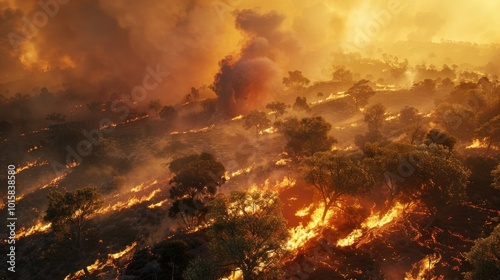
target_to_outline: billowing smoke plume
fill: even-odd
[[[213,88],[218,97],[218,111],[224,115],[233,116],[246,113],[251,109],[260,107],[267,102],[269,94],[276,89],[280,82],[280,72],[276,61],[280,55],[290,53],[287,50],[296,46],[295,40],[290,35],[279,30],[284,17],[274,12],[261,14],[253,10],[244,10],[236,13],[236,26],[248,36],[248,41],[236,59],[229,55],[220,62],[220,71],[215,77]]]

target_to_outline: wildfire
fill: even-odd
[[[278,131],[277,130],[275,127],[271,127],[266,129],[265,129],[259,132],[260,135],[267,134],[272,134]]]
[[[35,145],[35,146],[27,150],[28,153],[33,151],[36,150],[37,150],[43,147],[44,146],[38,145],[40,146]]]
[[[125,124],[133,122],[144,119],[149,117],[149,116],[147,113],[146,115],[140,116],[130,119],[127,120],[122,123]]]
[[[244,168],[240,169],[230,173],[227,171],[226,170],[225,176],[226,180],[230,180],[230,179],[240,175],[244,173],[250,173],[253,168],[253,163],[251,166]]]
[[[79,163],[75,162],[71,162],[70,164],[66,164],[66,168],[73,168],[79,165]]]
[[[277,161],[276,161],[275,165],[280,166],[284,166],[288,164],[288,162],[292,161],[289,159],[281,159]]]
[[[18,167],[16,170],[16,173],[19,173],[25,170],[35,166],[42,166],[48,164],[48,161],[43,161],[39,162],[39,160],[35,160],[35,161],[27,163],[26,165],[22,167]]]
[[[471,145],[467,146],[466,149],[478,149],[480,148],[487,149],[489,145],[486,143],[488,142],[484,140],[486,139],[474,139]],[[494,146],[490,146],[491,149],[495,150],[499,150],[499,148]]]
[[[66,177],[69,172],[67,172],[55,178],[45,185],[40,188],[42,189],[46,188],[52,185],[54,185]]]
[[[195,133],[206,132],[215,127],[215,125],[211,125],[200,129],[194,130],[196,129],[192,129],[188,131],[181,132],[175,131],[170,133],[170,135],[186,134],[191,133]]]
[[[397,118],[401,115],[399,114],[395,115],[391,115],[385,118],[385,121],[389,121]]]
[[[135,242],[128,246],[126,246],[126,247],[123,251],[112,254],[109,254],[108,257],[113,259],[116,260],[122,257],[136,247],[137,243],[138,242]]]
[[[349,94],[347,94],[343,91],[339,91],[341,92],[337,92],[336,94],[332,93],[325,99],[328,100],[333,100],[343,98],[347,96],[349,96]]]
[[[137,246],[137,242],[135,242],[130,245],[126,246],[127,247],[123,250],[119,252],[111,254],[108,254],[108,258],[105,262],[100,260],[101,259],[96,259],[94,263],[88,266],[87,267],[88,272],[91,274],[95,272],[95,271],[102,270],[106,267],[110,267],[117,268],[115,264],[115,261],[121,258],[127,254],[131,251]],[[75,280],[85,276],[85,274],[83,270],[79,270],[79,271],[70,274],[65,277],[64,280],[71,280],[75,279]]]
[[[232,121],[239,120],[243,119],[243,116],[241,115],[237,115],[239,116],[234,117],[231,119]]]
[[[304,217],[308,215],[309,215],[310,212],[313,205],[313,204],[310,205],[305,207],[299,210],[295,213],[295,216],[300,217]]]
[[[163,206],[163,204],[167,202],[168,200],[169,199],[165,199],[157,203],[149,205],[148,208],[152,209],[155,208]]]
[[[151,182],[153,183],[147,184],[144,182],[131,189],[131,192],[138,192],[149,188],[149,187],[158,183],[158,180],[154,180],[156,181]]]
[[[437,277],[432,275],[432,272],[436,264],[441,260],[441,256],[438,254],[432,254],[427,256],[417,263],[413,265],[412,269],[408,272],[407,272],[405,276],[405,280],[431,279],[444,279],[441,277]],[[414,277],[415,273],[413,272],[418,272],[416,273],[416,277]]]
[[[304,226],[302,223],[298,226],[289,230],[290,237],[286,244],[286,249],[292,252],[303,246],[310,240],[318,236],[322,229],[326,227],[326,226],[331,227],[331,226],[322,222],[323,209],[322,205],[316,205],[313,203],[307,207],[296,212],[296,216],[303,215],[305,216],[309,214],[304,212],[309,212],[311,208],[315,209],[311,215],[310,220],[308,224]],[[330,210],[324,220],[327,221],[334,215],[335,211]]]
[[[261,191],[265,191],[269,190],[278,193],[286,189],[295,185],[296,184],[296,180],[292,178],[285,176],[282,180],[278,180],[273,184],[269,183],[271,182],[267,178],[263,185],[257,186],[259,185],[253,184],[248,190],[248,192]]]
[[[135,196],[125,201],[120,201],[112,205],[111,204],[106,207],[100,209],[97,213],[102,214],[107,213],[111,211],[120,211],[120,210],[129,208],[135,205],[146,201],[150,201],[157,193],[161,191],[159,188],[152,192],[148,195],[143,196],[140,198],[135,197]]]
[[[361,236],[362,238],[363,232],[376,228],[380,228],[394,220],[397,217],[403,212],[404,206],[399,203],[395,203],[397,204],[393,207],[386,213],[381,217],[380,216],[381,212],[373,213],[361,224],[361,228],[353,230],[348,236],[342,239],[338,240],[337,245],[338,246],[342,247],[351,245],[358,241]]]
[[[20,238],[28,236],[34,234],[38,232],[45,232],[50,228],[51,224],[52,223],[45,223],[41,221],[38,221],[36,225],[33,226],[28,229],[25,229],[23,226],[20,230],[19,228],[19,232],[16,234],[18,238]]]

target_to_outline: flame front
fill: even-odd
[[[332,227],[325,223],[322,222],[323,209],[324,207],[320,204],[314,204],[314,203],[304,208],[299,210],[296,214],[298,216],[304,214],[305,211],[308,211],[313,208],[315,209],[311,215],[310,220],[306,226],[302,224],[289,230],[290,237],[286,244],[287,250],[294,252],[299,248],[303,247],[308,241],[318,236],[322,229],[326,227]],[[333,216],[335,212],[334,210],[329,210],[325,219],[326,222]]]
[[[36,166],[41,166],[46,165],[50,162],[46,161],[40,161],[39,159],[34,161],[33,161],[26,164],[25,166],[19,167],[16,169],[16,173],[19,173],[23,171],[33,167]]]
[[[17,234],[17,237],[20,238],[29,236],[39,232],[47,232],[51,225],[50,221],[49,223],[45,223],[42,221],[38,221],[35,225],[29,228],[30,229],[21,228]]]
[[[142,196],[141,198],[133,197],[124,201],[120,201],[112,205],[108,205],[107,207],[102,208],[97,211],[98,214],[104,214],[113,211],[119,211],[125,209],[127,209],[135,205],[143,202],[150,201],[157,193],[161,191],[159,188],[150,193],[149,195]]]
[[[96,271],[101,270],[108,266],[118,269],[118,268],[115,264],[116,261],[124,256],[133,250],[137,246],[137,242],[135,242],[130,245],[126,246],[126,248],[118,253],[108,254],[108,258],[105,262],[100,260],[101,259],[96,259],[94,263],[88,266],[87,265],[87,269],[91,275],[93,273]],[[80,278],[86,276],[83,270],[78,271],[70,274],[65,277],[64,280],[80,279]]]
[[[421,261],[417,262],[419,263],[414,264],[411,271],[406,273],[405,278],[405,280],[409,280],[430,279],[442,279],[441,277],[433,276],[432,273],[436,264],[440,262],[441,258],[441,255],[437,254],[435,255],[433,254],[425,256]],[[416,277],[412,276],[416,273],[411,273],[417,270]]]
[[[346,237],[338,240],[337,245],[341,247],[349,246],[357,242],[359,238],[363,236],[363,232],[376,228],[380,228],[389,223],[399,216],[404,210],[404,206],[398,202],[394,207],[393,207],[386,213],[380,218],[380,212],[372,213],[361,225],[361,229],[355,229]]]

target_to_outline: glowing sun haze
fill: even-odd
[[[166,102],[179,102],[190,88],[211,84],[219,70],[219,61],[231,54],[236,62],[251,50],[256,58],[270,60],[257,67],[273,69],[264,71],[272,76],[266,83],[271,87],[278,82],[286,71],[300,69],[312,80],[328,78],[332,63],[332,53],[344,51],[366,52],[370,46],[384,47],[398,41],[427,42],[440,42],[444,40],[471,42],[482,44],[500,43],[500,2],[495,0],[475,1],[421,1],[395,0],[373,1],[364,0],[344,1],[234,0],[194,1],[181,0],[159,1],[151,0],[137,1],[115,0],[75,0],[59,5],[59,10],[35,35],[19,43],[19,51],[14,51],[6,34],[13,33],[22,35],[25,28],[24,18],[31,22],[35,13],[42,10],[37,1],[10,1],[0,1],[1,60],[0,85],[26,78],[32,72],[51,72],[44,78],[56,84],[69,81],[82,81],[101,94],[108,94],[121,86],[125,89],[140,82],[146,66],[160,64],[170,75],[155,94]],[[247,10],[243,24],[238,24],[237,17]],[[53,69],[70,69],[62,73],[54,73]]]

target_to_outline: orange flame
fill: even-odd
[[[52,185],[54,185],[66,177],[69,172],[67,172],[55,178],[45,185],[40,188],[42,189],[46,188]]]
[[[94,263],[86,267],[91,274],[96,271],[101,270],[108,266],[116,268],[115,261],[121,258],[127,254],[131,251],[137,246],[137,242],[135,242],[130,245],[126,246],[127,247],[123,250],[119,252],[111,254],[108,254],[108,258],[106,262],[99,260],[101,259],[96,259]],[[78,271],[70,274],[65,277],[64,280],[75,280],[85,276],[85,274],[82,269]]]
[[[405,278],[405,280],[431,279],[444,279],[441,277],[432,276],[432,272],[435,266],[441,259],[441,255],[437,254],[435,255],[431,254],[426,256],[421,260],[417,263],[413,265],[412,270],[406,273]],[[417,273],[416,277],[413,276],[415,271],[417,271]]]
[[[240,175],[244,173],[249,173],[253,169],[253,165],[252,165],[245,168],[240,169],[230,173],[229,171],[226,171],[224,177],[225,175],[226,180],[230,180],[230,179]]]
[[[397,204],[393,207],[386,213],[380,218],[380,212],[372,213],[361,225],[361,229],[356,229],[351,232],[348,236],[342,239],[338,240],[337,245],[338,246],[342,247],[351,245],[358,241],[359,238],[363,236],[363,232],[375,228],[380,228],[389,223],[399,216],[403,212],[404,206],[398,202]]]
[[[305,226],[301,223],[300,225],[289,230],[290,236],[286,244],[286,248],[290,251],[295,251],[299,248],[303,246],[310,240],[318,236],[322,229],[326,227],[332,227],[326,223],[322,222],[323,209],[323,205],[317,205],[313,203],[305,208],[298,210],[296,216],[304,214],[304,216],[308,215],[303,212],[309,212],[311,208],[315,209],[311,215],[309,223]],[[334,215],[335,211],[330,210],[324,220],[327,221]]]
[[[155,208],[163,206],[163,204],[167,202],[168,200],[169,199],[165,199],[157,203],[149,205],[148,208],[152,209]]]
[[[146,201],[150,201],[157,193],[161,191],[159,188],[152,192],[148,195],[146,195],[140,198],[135,197],[135,196],[125,201],[120,201],[116,203],[113,205],[109,205],[106,207],[102,208],[97,211],[98,214],[104,214],[113,211],[118,211],[129,208],[135,205]]]
[[[51,225],[50,221],[49,223],[45,223],[41,221],[38,221],[35,225],[27,229],[26,229],[23,227],[21,228],[17,234],[18,239],[19,238],[26,237],[33,234],[40,232],[47,232]]]
[[[25,166],[19,167],[16,169],[16,173],[19,173],[32,167],[36,166],[40,166],[47,165],[48,163],[48,161],[41,161],[40,163],[39,159],[34,161],[33,161],[26,164]]]

